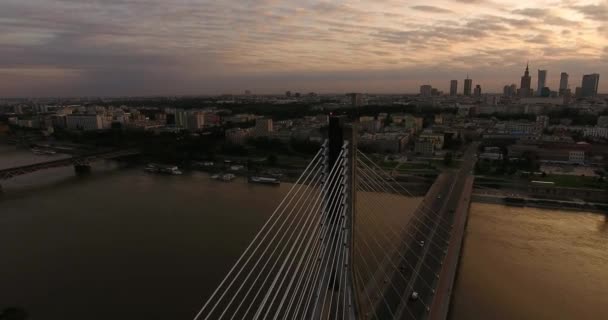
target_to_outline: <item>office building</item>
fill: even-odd
[[[450,85],[450,96],[455,96],[457,95],[457,91],[458,81],[456,80],[451,80]]]
[[[472,90],[472,79],[469,79],[468,74],[467,77],[464,81],[464,90],[463,92],[465,96],[471,96]]]
[[[599,74],[595,73],[593,74],[584,75],[582,80],[581,93],[581,97],[593,97],[597,95],[599,82]]]
[[[420,88],[420,95],[424,97],[430,97],[432,94],[432,89],[433,89],[431,85],[422,85]]]
[[[547,70],[538,70],[538,74],[537,91],[537,95],[540,96],[542,95],[543,90],[546,86],[546,84]]]
[[[560,76],[560,80],[559,91],[560,96],[563,96],[568,88],[568,81],[569,77],[568,73],[564,72],[562,72]]]

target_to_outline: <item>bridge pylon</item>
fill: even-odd
[[[343,262],[339,264],[328,263],[328,267],[332,270],[324,270],[332,275],[320,281],[326,281],[330,283],[320,283],[318,287],[320,291],[325,288],[345,297],[335,309],[313,308],[314,312],[311,316],[316,319],[337,319],[340,312],[349,319],[358,319],[358,306],[355,287],[354,264],[354,223],[356,207],[356,190],[355,186],[357,145],[356,138],[356,127],[345,124],[345,117],[331,117],[329,122],[328,143],[325,155],[325,175],[329,177],[329,171],[339,160],[342,167],[342,175],[340,179],[339,192],[329,192],[325,196],[325,203],[339,203],[343,210],[337,210],[327,207],[326,222],[328,228],[342,229],[342,232],[335,232],[335,236],[344,237],[339,242],[343,248],[337,250],[342,257],[332,256],[333,252],[329,250],[323,255],[319,257],[320,261],[335,259]],[[319,291],[316,295],[316,305],[324,305],[329,295]],[[325,246],[332,244],[336,239],[327,238],[323,240]],[[334,217],[338,214],[342,214],[342,217]]]

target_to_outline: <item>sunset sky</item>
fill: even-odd
[[[560,71],[569,72],[572,89],[580,84],[582,74],[600,72],[600,92],[608,92],[608,1],[560,0],[509,1],[477,0],[332,0],[0,0],[0,96],[152,95],[241,93],[247,89],[257,93],[281,93],[287,90],[305,92],[338,93],[352,91],[375,93],[417,93],[420,85],[428,83],[442,90],[448,89],[450,79],[459,79],[459,92],[467,74],[487,92],[499,92],[505,84],[517,83],[529,59],[535,88],[537,69],[548,69],[548,86],[557,89]]]

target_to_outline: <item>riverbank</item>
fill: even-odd
[[[472,197],[473,202],[502,205],[514,207],[528,207],[545,209],[549,209],[569,211],[584,211],[597,213],[608,214],[608,203],[599,203],[581,202],[561,200],[544,199],[534,198],[517,198],[497,195],[493,195],[474,193]]]

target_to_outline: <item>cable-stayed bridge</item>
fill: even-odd
[[[341,118],[330,118],[330,136],[219,285],[196,315],[194,320],[209,319],[443,319],[447,317],[451,292],[461,248],[473,181],[470,173],[474,164],[474,146],[468,149],[461,170],[442,173],[417,205],[412,205],[416,198],[369,157],[357,149],[354,128],[343,125]]]

